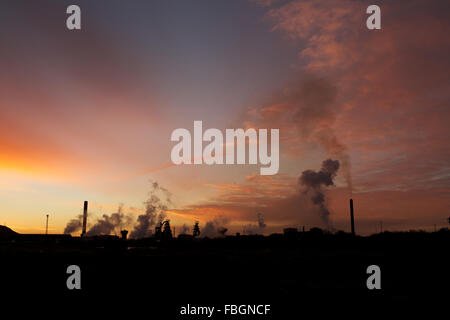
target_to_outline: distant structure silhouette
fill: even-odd
[[[163,222],[164,228],[162,234],[163,238],[167,240],[170,239],[172,239],[172,234],[170,224],[170,220],[166,220]]]
[[[283,230],[283,234],[286,239],[296,239],[298,235],[298,229],[296,228],[290,227],[292,228],[284,228]]]
[[[355,235],[354,218],[353,200],[354,199],[350,199],[350,212],[351,228],[351,232],[353,236]]]
[[[160,222],[156,224],[155,231],[155,238],[160,239],[162,235],[162,228],[163,224],[160,220]]]
[[[199,236],[200,234],[199,222],[197,221],[196,220],[193,230],[193,236],[194,238]]]
[[[83,221],[81,237],[85,236],[86,233],[87,219],[88,201],[84,201],[83,216]]]

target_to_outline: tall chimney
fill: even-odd
[[[88,205],[88,201],[84,201],[83,218],[82,235],[81,233],[82,238],[86,233],[87,216]]]
[[[354,220],[354,214],[353,203],[353,199],[350,199],[350,211],[351,227],[351,232],[353,236],[355,235]]]

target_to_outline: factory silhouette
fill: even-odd
[[[427,299],[442,300],[441,288],[445,288],[449,266],[447,255],[450,231],[446,228],[433,232],[412,231],[408,232],[381,232],[366,236],[359,235],[355,225],[359,215],[354,210],[353,198],[349,200],[348,219],[348,231],[329,232],[329,213],[325,199],[325,187],[334,185],[333,180],[339,168],[339,161],[330,159],[323,161],[320,171],[305,170],[299,178],[303,193],[317,208],[326,230],[315,227],[308,230],[289,227],[269,235],[246,232],[228,235],[225,227],[218,224],[207,224],[202,227],[196,221],[190,233],[184,228],[177,234],[166,215],[168,201],[163,200],[157,192],[168,195],[168,191],[154,181],[145,206],[145,212],[139,215],[131,231],[120,222],[127,220],[120,207],[117,213],[105,215],[89,228],[88,200],[83,203],[83,214],[69,221],[63,234],[48,234],[48,215],[45,234],[19,234],[4,226],[0,226],[0,283],[6,291],[51,299],[64,297],[71,301],[76,298],[94,301],[100,297],[107,300],[107,304],[118,299],[131,305],[148,306],[159,319],[178,319],[177,309],[188,303],[200,305],[218,305],[226,303],[251,304],[271,304],[272,319],[286,319],[299,312],[297,308],[300,301],[302,309],[322,310],[325,304],[329,311],[351,303],[368,308],[385,305],[400,307],[423,302]],[[76,265],[81,271],[81,290],[68,290],[66,284],[68,266]],[[381,289],[369,290],[366,284],[368,267],[374,265],[381,269]],[[258,213],[258,231],[264,230],[266,225],[262,216]]]
[[[168,202],[163,200],[157,192],[168,195],[168,191],[154,181],[143,211],[129,231],[122,221],[127,219],[120,207],[117,213],[105,215],[89,228],[88,200],[83,203],[83,214],[68,222],[63,234],[48,234],[48,214],[45,234],[19,234],[5,226],[0,226],[0,275],[2,290],[20,295],[29,294],[33,300],[40,296],[45,299],[66,298],[70,303],[75,297],[83,305],[101,298],[107,301],[102,310],[116,300],[131,306],[141,306],[159,319],[178,319],[180,306],[190,304],[219,307],[225,303],[248,304],[270,304],[272,312],[270,319],[287,319],[301,310],[336,310],[349,304],[369,309],[378,306],[404,308],[430,300],[436,302],[446,297],[442,290],[448,287],[448,246],[450,233],[448,228],[427,232],[422,231],[394,232],[383,231],[367,236],[360,235],[354,225],[358,218],[353,199],[349,199],[347,232],[342,231],[330,232],[329,211],[326,205],[325,188],[331,186],[339,168],[339,160],[324,160],[320,171],[306,170],[299,176],[300,196],[306,196],[315,205],[326,229],[285,227],[281,233],[257,234],[266,227],[262,214],[257,214],[258,224],[245,226],[243,234],[228,235],[225,226],[208,222],[202,227],[196,221],[189,233],[185,227],[177,234],[166,215]],[[74,265],[81,269],[81,290],[67,290],[67,267]],[[368,267],[374,265],[381,269],[381,289],[372,290],[366,285]],[[219,315],[213,319],[226,318]]]
[[[17,233],[5,226],[1,226],[0,238],[4,240],[25,240],[59,241],[63,240],[68,241],[96,241],[100,240],[105,241],[114,241],[116,240],[127,241],[129,231],[124,229],[120,230],[120,236],[107,234],[101,234],[89,235],[87,231],[88,213],[88,201],[84,201],[83,205],[83,209],[81,233],[79,237],[72,237],[70,233],[58,234],[48,234],[48,215],[46,215],[46,229],[45,234],[21,234]],[[184,241],[198,239],[201,234],[201,229],[197,220],[192,229],[192,233],[182,232],[176,236],[175,229],[172,231],[169,219],[161,219],[155,223],[154,232],[150,232],[151,236],[133,240],[151,239],[158,241],[167,241],[175,239],[186,240]],[[300,233],[297,228],[290,227],[283,229],[283,237],[289,239],[295,239],[301,233],[305,233],[305,228],[303,227]],[[351,235],[355,237],[353,199],[350,199],[350,217]],[[224,237],[228,229],[222,227],[216,231]],[[322,229],[315,227],[309,231],[323,233]],[[259,223],[264,224],[260,213],[258,215]],[[234,237],[246,236],[237,232]],[[270,236],[279,236],[279,234],[273,234]],[[263,237],[262,235],[254,234],[256,236]],[[228,235],[226,237],[233,237]]]
[[[325,304],[333,310],[351,302],[361,307],[386,306],[404,307],[430,299],[437,301],[446,297],[440,293],[447,285],[449,229],[445,228],[435,232],[384,232],[367,236],[358,236],[355,227],[356,214],[350,199],[349,208],[349,232],[330,233],[318,228],[309,229],[285,228],[282,233],[275,233],[267,236],[234,234],[216,238],[200,237],[202,230],[196,222],[191,233],[175,234],[168,219],[158,221],[151,236],[135,239],[128,238],[128,230],[121,230],[119,235],[89,235],[86,229],[88,220],[88,201],[84,202],[80,237],[67,234],[21,234],[0,225],[0,271],[3,289],[10,293],[27,294],[33,297],[49,298],[86,299],[90,301],[100,298],[110,300],[120,297],[124,303],[148,305],[162,319],[176,319],[181,305],[189,303],[200,305],[218,305],[226,303],[257,304],[266,303],[271,305],[273,319],[282,319],[298,312],[297,308],[300,300],[303,309],[320,310]],[[81,290],[68,290],[66,286],[66,270],[69,265],[78,265],[82,271]],[[366,288],[367,268],[370,264],[381,267],[381,290],[370,290]]]

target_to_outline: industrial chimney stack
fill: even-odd
[[[350,211],[351,227],[351,232],[353,236],[355,236],[354,219],[354,214],[353,203],[353,199],[350,199]]]
[[[88,202],[89,201],[84,201],[83,218],[82,232],[81,236],[83,237],[86,233],[87,218]]]

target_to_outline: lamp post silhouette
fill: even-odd
[[[48,232],[48,220],[49,216],[47,213],[46,218],[46,231],[45,233],[47,236]]]
[[[351,233],[354,237],[355,236],[355,232],[354,219],[354,214],[353,203],[353,199],[350,199],[350,215],[351,229]]]

